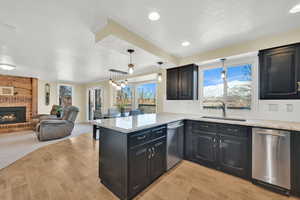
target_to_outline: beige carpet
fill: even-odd
[[[67,137],[61,139],[43,142],[38,141],[37,137],[33,131],[28,131],[20,132],[5,134],[0,134],[0,169],[1,169],[7,166],[26,155],[31,152],[41,147],[67,139],[71,137],[75,137],[85,133],[92,133],[92,125],[86,124],[76,124],[73,131],[71,135]]]

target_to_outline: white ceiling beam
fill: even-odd
[[[169,62],[176,65],[179,64],[180,59],[170,54],[158,47],[148,41],[144,39],[140,36],[130,31],[126,28],[111,19],[108,19],[107,22],[106,26],[99,31],[95,34],[95,39],[97,43],[109,35],[113,35],[134,45],[145,50],[154,55],[158,57],[159,57],[165,61]]]

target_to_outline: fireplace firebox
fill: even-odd
[[[0,107],[0,124],[6,124],[21,123],[26,121],[26,107]]]

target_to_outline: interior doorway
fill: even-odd
[[[102,102],[103,90],[101,88],[97,87],[98,88],[90,88],[88,91],[88,120],[93,120],[96,114],[97,115],[101,115],[102,109]]]

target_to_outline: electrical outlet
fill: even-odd
[[[276,112],[278,111],[278,104],[269,104],[269,111]]]
[[[293,104],[286,104],[286,111],[289,112],[293,112]]]

